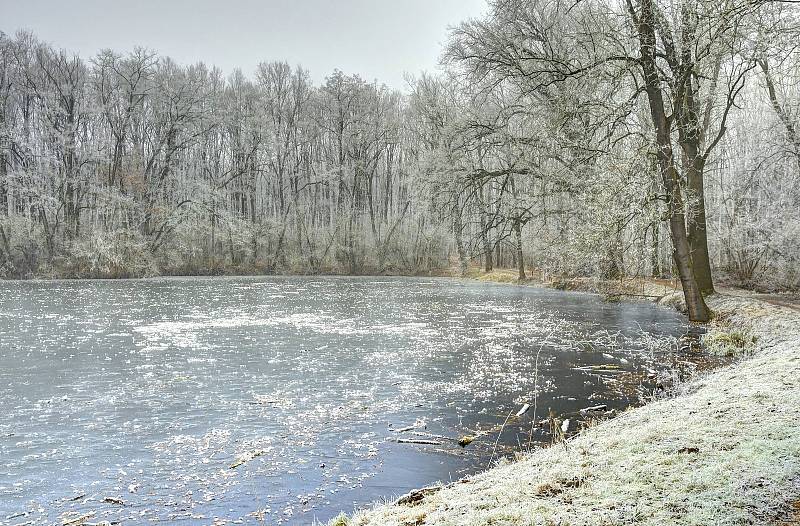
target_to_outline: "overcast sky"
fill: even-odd
[[[486,0],[73,0],[0,0],[0,30],[12,35],[19,29],[32,30],[40,39],[88,58],[104,47],[126,52],[138,44],[153,49],[182,63],[201,61],[220,67],[226,75],[237,66],[250,76],[260,61],[285,60],[293,65],[302,64],[317,82],[338,67],[346,73],[357,73],[369,81],[377,80],[397,89],[406,89],[402,73],[434,69],[447,34],[447,27],[485,12]]]

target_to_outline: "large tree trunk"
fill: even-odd
[[[671,236],[673,244],[673,257],[683,289],[684,295],[689,316],[691,321],[706,322],[710,320],[710,312],[699,289],[694,275],[691,257],[691,251],[688,240],[685,223],[685,215],[682,211],[682,203],[670,204],[670,217],[669,221]],[[674,200],[677,193],[679,199],[679,192],[671,192]]]
[[[699,126],[699,117],[696,106],[697,104],[694,84],[690,78],[685,87],[684,101],[680,108],[677,122],[679,142],[683,153],[683,165],[686,178],[688,223],[688,235],[693,268],[698,287],[703,294],[710,294],[714,292],[707,238],[706,211],[704,193],[704,178],[705,158],[700,152],[701,137],[704,133]]]
[[[704,192],[704,161],[699,157],[695,156],[694,162],[689,160],[689,168],[687,172],[687,186],[689,193],[690,209],[688,224],[688,236],[695,278],[700,291],[704,294],[710,294],[714,292],[707,238],[707,227]]]
[[[644,75],[645,83],[651,115],[656,134],[657,154],[662,181],[669,197],[668,207],[670,232],[673,245],[673,257],[682,285],[690,321],[707,322],[710,318],[710,312],[698,287],[693,268],[685,218],[685,209],[681,192],[679,176],[675,167],[671,135],[671,123],[666,114],[659,75],[656,65],[655,56],[656,39],[655,32],[655,17],[653,0],[641,0],[641,12],[638,18],[638,28],[641,58],[640,62]]]

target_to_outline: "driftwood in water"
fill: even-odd
[[[429,439],[411,439],[399,438],[395,441],[398,443],[414,444],[429,445],[442,445],[442,442],[440,441]]]
[[[399,433],[405,432],[420,428],[425,428],[428,426],[424,420],[417,419],[414,424],[409,425],[398,429],[393,430],[394,432]]]
[[[418,427],[415,425],[410,425],[405,427],[394,430],[394,432],[399,433],[410,431],[415,429]]]
[[[580,410],[580,414],[583,415],[594,413],[604,412],[608,410],[607,405],[603,404],[589,407]]]
[[[620,292],[608,292],[604,295],[609,298],[614,297],[623,297],[621,296],[633,297],[652,298],[657,300],[663,298],[665,295],[647,294],[632,293]]]
[[[415,436],[422,437],[437,440],[443,440],[457,442],[458,439],[444,435],[428,433],[426,432],[413,431],[408,433]]]
[[[230,469],[234,469],[266,453],[266,450],[254,450],[256,451],[249,452],[238,457],[234,463],[230,465]]]

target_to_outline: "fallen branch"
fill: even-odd
[[[421,427],[425,428],[427,424],[424,420],[417,419],[414,424],[409,425],[398,429],[393,430],[394,432],[399,433],[410,431]]]
[[[246,453],[238,457],[236,461],[232,465],[231,463],[230,469],[234,469],[266,453],[266,450],[258,450]]]
[[[663,295],[641,294],[631,293],[617,292],[612,293],[606,293],[605,295],[608,297],[626,296],[631,297],[636,297],[651,298],[660,299],[664,297]]]
[[[395,441],[398,443],[414,444],[431,445],[442,445],[442,442],[436,440],[426,439],[408,439],[400,438]]]
[[[443,435],[424,432],[415,432],[411,432],[410,434],[415,436],[424,437],[432,439],[437,439],[451,441],[455,442],[459,440],[458,439],[451,437]]]

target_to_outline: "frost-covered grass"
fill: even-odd
[[[755,349],[755,338],[748,331],[734,328],[712,328],[709,332],[702,336],[702,340],[704,347],[712,354],[719,356],[727,356],[732,357],[750,353]]]
[[[752,352],[737,362],[683,385],[677,397],[652,403],[590,428],[564,444],[537,451],[517,462],[502,465],[406,505],[385,505],[359,512],[347,520],[339,516],[337,526],[398,525],[606,525],[618,524],[671,525],[736,525],[769,523],[781,516],[800,493],[800,313],[749,299],[717,295],[709,299],[710,306],[725,323],[752,338]]]
[[[467,274],[465,277],[478,280],[478,281],[500,283],[519,283],[519,276],[517,270],[511,269],[496,269],[486,272],[478,268],[473,267],[468,269]]]

